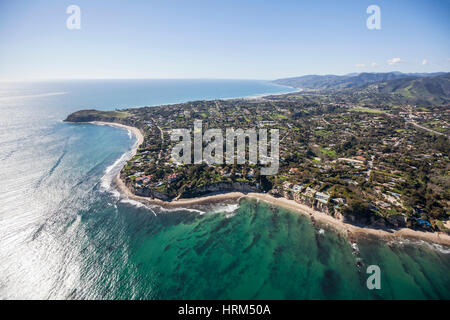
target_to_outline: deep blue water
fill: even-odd
[[[360,253],[355,254],[347,240],[323,227],[315,225],[308,219],[281,209],[246,200],[239,205],[226,205],[194,210],[167,211],[157,207],[148,208],[120,197],[110,184],[112,177],[118,172],[135,140],[128,131],[104,126],[62,123],[62,119],[72,112],[84,108],[108,109],[172,103],[194,100],[239,97],[292,91],[288,88],[260,81],[208,80],[95,80],[81,81],[0,84],[0,298],[85,299],[238,298],[311,299],[394,298],[428,299],[450,298],[450,256],[446,248],[424,244],[387,243],[373,240],[359,243]],[[365,285],[366,274],[355,266],[358,258],[365,264],[378,264],[383,272],[381,291],[368,291]]]

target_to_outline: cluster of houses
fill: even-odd
[[[205,128],[226,128],[230,127],[249,128],[277,127],[280,131],[280,170],[275,178],[272,193],[310,206],[324,212],[341,210],[346,205],[346,200],[334,196],[347,197],[349,207],[354,195],[365,198],[375,210],[383,213],[394,212],[404,212],[405,206],[402,199],[409,172],[416,170],[417,160],[429,163],[445,163],[445,155],[435,150],[424,149],[405,124],[405,120],[420,123],[433,122],[445,129],[445,117],[433,112],[419,110],[413,106],[387,110],[364,108],[357,104],[321,104],[321,107],[338,107],[335,112],[319,112],[315,106],[303,105],[299,108],[288,100],[275,102],[266,100],[256,101],[198,101],[180,105],[160,107],[158,113],[151,107],[143,114],[146,133],[145,146],[129,164],[130,169],[123,174],[133,181],[135,188],[151,188],[172,184],[170,190],[183,187],[178,181],[187,176],[186,168],[180,168],[172,161],[170,152],[172,144],[169,138],[173,128],[192,128],[192,119],[203,119]],[[204,183],[234,180],[255,180],[255,170],[250,166],[242,170],[216,166],[214,170],[208,169],[208,173],[201,173]],[[324,184],[336,185],[331,196]],[[185,183],[189,188],[198,181],[193,178]],[[136,171],[154,172],[158,178]],[[313,180],[316,184],[301,184]],[[346,192],[355,193],[348,197]],[[300,114],[308,114],[307,118]]]
[[[146,175],[142,172],[135,172],[130,176],[134,177],[134,187],[136,188],[151,187],[158,187],[165,183],[163,182],[165,181],[156,181],[153,174]],[[173,183],[181,179],[182,175],[181,173],[176,172],[169,175],[168,175],[167,180],[168,184]]]
[[[182,176],[182,174],[178,172],[174,172],[174,173],[169,174],[168,178],[167,178],[168,180],[168,184],[173,183],[179,180]]]
[[[311,207],[322,212],[328,213],[328,203],[330,199],[330,194],[325,192],[321,192],[305,184],[293,184],[287,181],[283,183],[282,190],[275,189],[270,192],[277,196],[282,196],[286,198]],[[340,208],[339,203],[342,204],[344,203],[344,199],[340,199],[336,201],[336,208],[339,209]]]

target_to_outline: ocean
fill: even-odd
[[[254,200],[244,200],[239,203],[209,206],[199,210],[186,209],[166,210],[155,206],[147,207],[137,202],[123,199],[111,185],[111,180],[126,160],[136,139],[126,130],[105,126],[63,123],[62,119],[75,110],[94,108],[104,110],[175,103],[196,100],[254,96],[263,94],[289,92],[293,89],[262,81],[240,80],[82,80],[27,83],[1,83],[0,91],[0,299],[450,299],[450,249],[422,242],[406,241],[389,242],[372,238],[362,239],[353,244],[326,226],[315,224],[309,218]],[[381,289],[369,290],[366,285],[367,277],[366,268],[370,265],[379,265],[381,273]]]

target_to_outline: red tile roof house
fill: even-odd
[[[168,178],[168,182],[171,183],[176,182],[181,176],[181,174],[179,173],[173,173],[169,175]]]
[[[147,175],[145,176],[141,176],[136,178],[136,183],[141,184],[147,184],[152,181],[153,177],[153,175]]]

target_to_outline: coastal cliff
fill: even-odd
[[[194,119],[203,118],[205,127],[220,126],[228,120],[207,116],[211,109],[217,107],[206,102],[194,102],[187,105],[180,105],[110,111],[83,110],[69,115],[65,121],[78,122],[101,122],[128,126],[127,130],[137,130],[141,141],[135,148],[132,157],[121,170],[119,179],[129,192],[128,196],[134,196],[141,201],[153,201],[164,206],[177,206],[183,203],[189,204],[204,203],[206,198],[211,199],[217,195],[236,193],[244,195],[252,193],[270,197],[271,201],[278,198],[285,199],[314,212],[323,214],[336,221],[364,228],[390,230],[405,228],[427,231],[447,231],[445,220],[434,202],[433,216],[423,210],[424,206],[413,204],[409,189],[404,188],[408,182],[406,178],[410,171],[392,170],[388,172],[388,163],[381,158],[377,158],[381,151],[364,151],[362,143],[358,145],[357,156],[346,155],[347,145],[342,145],[337,151],[314,144],[298,145],[303,137],[297,136],[299,131],[292,130],[281,143],[281,154],[286,156],[280,160],[280,170],[276,175],[268,177],[261,176],[258,166],[242,165],[179,165],[172,161],[170,152],[173,146],[170,137],[173,128],[188,127]],[[365,115],[361,118],[361,111],[350,111],[350,115],[365,122],[376,121]],[[287,130],[294,120],[278,115],[277,120]],[[311,134],[317,134],[316,140],[321,138],[325,133],[323,127],[315,127]],[[266,120],[255,123],[259,126],[274,126],[277,122]],[[432,155],[426,155],[428,160],[435,156],[438,160],[443,156],[437,152]],[[230,101],[228,106],[232,113],[237,101]],[[251,112],[245,112],[248,122],[253,121]],[[381,119],[382,113],[368,113],[370,115],[375,114],[376,119]],[[299,119],[301,129],[309,128]],[[395,136],[392,141],[399,145],[399,139]],[[239,117],[239,110],[232,114]],[[245,105],[250,109],[255,106]],[[332,141],[338,145],[340,141]],[[271,104],[268,109],[273,110]],[[442,162],[435,161],[436,165]]]
[[[123,123],[125,119],[126,119],[131,115],[127,112],[119,111],[100,111],[92,109],[88,110],[81,110],[73,113],[67,116],[67,118],[63,121],[68,122],[90,122],[97,121],[112,122],[116,122]]]
[[[227,183],[224,182],[220,183],[216,183],[207,185],[184,192],[177,197],[176,198],[179,199],[195,198],[205,196],[216,194],[236,192],[244,193],[255,192],[261,192],[261,190],[255,186],[247,183],[236,182],[232,183]],[[150,188],[136,188],[130,183],[126,183],[126,185],[135,195],[143,197],[148,197],[154,199],[158,199],[164,201],[173,201],[176,197],[171,197],[166,194]]]

